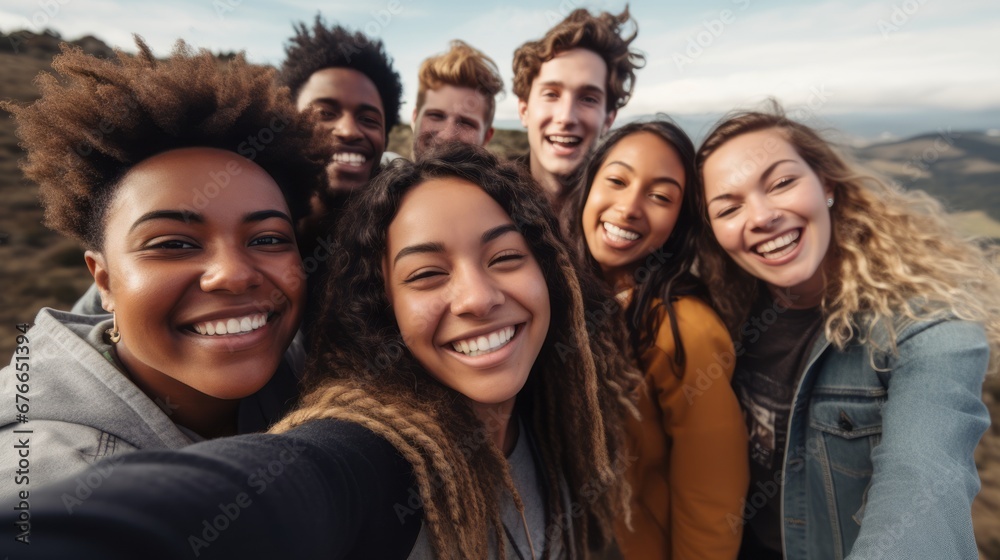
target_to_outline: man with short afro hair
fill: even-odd
[[[381,40],[369,38],[360,32],[352,32],[339,25],[329,26],[318,14],[310,30],[303,22],[295,26],[295,33],[286,49],[286,58],[281,67],[280,81],[291,89],[292,99],[299,111],[310,110],[318,115],[319,126],[330,133],[333,144],[333,155],[327,168],[329,184],[326,192],[320,194],[327,208],[339,206],[332,201],[357,188],[364,186],[377,170],[391,130],[400,121],[398,116],[402,95],[402,83]]]

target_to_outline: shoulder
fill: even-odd
[[[52,482],[80,473],[101,459],[118,456],[135,451],[135,447],[109,433],[88,426],[66,422],[45,420],[33,420],[28,424],[10,424],[1,428],[0,432],[11,444],[0,449],[0,498],[12,495],[18,490],[32,490]],[[28,465],[23,476],[17,476],[16,471],[22,462]],[[16,433],[23,427],[29,428],[31,433]]]
[[[867,343],[873,354],[874,361],[884,367],[889,363],[907,359],[914,356],[947,353],[981,353],[988,356],[989,344],[985,328],[982,324],[960,319],[951,314],[941,313],[917,320],[900,315],[892,317],[889,322],[882,321],[872,328]]]
[[[718,315],[707,302],[697,296],[684,296],[675,300],[670,304],[673,308],[680,337],[686,349],[700,346],[713,347],[731,347],[732,343],[724,324]],[[656,346],[662,350],[672,352],[674,347],[673,330],[666,309],[661,305],[657,315],[658,325],[656,337]],[[662,302],[657,300],[656,305]]]

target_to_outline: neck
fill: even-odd
[[[208,439],[237,434],[237,414],[239,399],[221,399],[205,394],[158,371],[152,371],[139,365],[124,346],[120,344],[115,347],[115,354],[130,380],[167,415],[174,424],[183,426]]]
[[[490,404],[472,403],[473,412],[483,424],[489,437],[503,454],[507,456],[512,452],[518,437],[517,423],[513,415],[514,404],[515,400],[513,399],[497,404]]]
[[[770,285],[766,285],[773,300],[781,303],[784,307],[792,309],[808,309],[820,306],[825,290],[824,286],[801,289],[782,288]]]
[[[569,190],[563,177],[550,173],[541,167],[536,158],[532,158],[530,164],[531,175],[542,188],[545,193],[548,200],[557,214],[565,201],[565,197]]]

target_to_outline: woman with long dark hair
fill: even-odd
[[[702,228],[692,196],[700,187],[694,168],[694,147],[685,132],[667,119],[626,124],[607,135],[590,159],[567,218],[582,266],[601,276],[617,298],[610,307],[627,323],[628,345],[622,354],[633,355],[646,380],[639,395],[640,419],[628,423],[629,449],[635,459],[626,474],[632,488],[631,527],[621,519],[615,535],[625,559],[699,558],[732,560],[737,555],[741,533],[740,513],[747,486],[746,434],[739,406],[730,385],[734,360],[732,343],[726,329],[707,301],[705,287],[691,271],[696,255],[695,245]]]

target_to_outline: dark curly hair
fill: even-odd
[[[295,25],[295,33],[286,49],[286,60],[282,63],[279,78],[281,83],[289,87],[293,101],[313,73],[326,68],[349,68],[362,73],[372,81],[379,93],[385,113],[385,132],[387,140],[392,128],[399,123],[399,112],[403,91],[400,75],[393,68],[393,62],[384,49],[383,41],[376,39],[371,39],[359,31],[353,33],[338,24],[329,28],[321,16],[317,14],[311,32],[303,21]]]
[[[27,178],[39,184],[46,225],[80,241],[89,249],[102,250],[106,213],[122,177],[137,163],[159,153],[186,147],[210,147],[237,153],[261,166],[278,184],[295,219],[308,212],[308,194],[323,180],[324,142],[316,141],[309,115],[299,115],[285,93],[274,86],[274,69],[249,65],[241,53],[224,65],[206,50],[195,53],[184,41],[178,41],[170,58],[159,62],[141,38],[135,37],[139,53],[133,57],[118,50],[116,59],[99,59],[64,43],[61,54],[53,59],[52,67],[60,76],[44,73],[36,80],[42,97],[25,107],[6,102],[1,107],[14,115],[26,157],[20,164]]]
[[[629,101],[635,81],[635,70],[644,67],[645,57],[637,51],[628,48],[637,35],[637,27],[629,36],[622,36],[623,27],[632,20],[627,5],[624,11],[616,16],[606,11],[595,17],[583,8],[574,10],[564,20],[548,31],[542,39],[525,43],[515,51],[513,62],[514,80],[512,89],[519,99],[527,101],[533,80],[538,76],[542,64],[552,59],[559,53],[578,48],[590,50],[600,56],[607,66],[607,88],[606,110],[610,112],[624,107]]]
[[[526,240],[546,279],[552,313],[548,335],[517,402],[537,441],[541,464],[540,475],[546,478],[549,540],[562,541],[564,550],[586,551],[588,545],[607,544],[614,519],[624,514],[628,491],[621,478],[625,413],[636,410],[629,394],[642,382],[615,340],[620,330],[589,319],[592,288],[596,279],[586,274],[578,275],[544,193],[518,165],[501,161],[482,147],[452,142],[432,149],[415,163],[398,158],[350,202],[337,226],[338,247],[326,286],[307,368],[307,382],[315,387],[303,406],[275,428],[278,432],[316,417],[336,417],[361,423],[392,442],[412,464],[436,554],[442,558],[484,558],[490,531],[503,543],[500,515],[501,493],[509,489],[519,503],[503,454],[483,433],[484,425],[458,393],[433,379],[406,348],[386,294],[382,264],[387,245],[387,232],[406,193],[427,180],[454,176],[479,186],[505,210]],[[565,503],[579,504],[584,514],[566,512]],[[566,528],[565,519],[572,519],[572,541]]]

